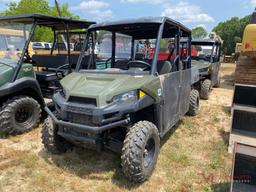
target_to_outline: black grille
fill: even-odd
[[[90,115],[81,114],[73,113],[69,113],[68,111],[67,115],[68,119],[71,123],[75,123],[80,124],[92,126],[94,125],[93,122],[93,117]]]
[[[69,99],[70,102],[79,103],[86,104],[90,105],[97,106],[97,104],[96,99],[92,98],[84,98],[71,96]]]

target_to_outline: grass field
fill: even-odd
[[[46,152],[41,143],[40,134],[40,127],[27,134],[4,139],[0,139],[0,192],[33,192],[38,191],[47,192],[54,191],[58,192],[77,191],[109,191],[113,192],[118,191],[168,191],[180,192],[193,191],[197,192],[204,191],[221,191],[226,192],[229,188],[229,177],[231,170],[231,155],[227,153],[228,137],[230,126],[230,108],[232,96],[233,74],[235,65],[231,64],[223,64],[221,69],[223,78],[221,88],[214,89],[209,101],[201,101],[201,107],[200,114],[196,117],[184,117],[172,132],[167,135],[162,143],[161,149],[156,168],[151,179],[139,185],[130,182],[125,179],[121,171],[119,155],[106,151],[100,153],[85,149],[77,148],[75,151],[59,156],[52,155]]]

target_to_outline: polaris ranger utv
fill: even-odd
[[[192,62],[192,66],[196,66],[199,70],[200,76],[200,80],[198,86],[198,90],[200,90],[200,97],[203,99],[208,100],[212,89],[212,87],[219,87],[220,85],[221,77],[219,72],[220,66],[220,57],[221,45],[221,41],[212,39],[208,39],[204,40],[192,40],[191,57]]]
[[[42,132],[42,141],[46,149],[54,154],[66,152],[76,145],[94,148],[98,150],[107,149],[121,153],[122,166],[124,174],[132,181],[141,182],[150,177],[157,161],[160,145],[160,141],[166,134],[185,114],[196,115],[199,109],[199,92],[192,89],[191,66],[190,50],[191,44],[191,31],[176,21],[165,17],[161,18],[148,18],[120,21],[93,25],[89,27],[86,40],[75,71],[61,80],[62,90],[53,96],[53,101],[56,109],[52,112],[48,107],[44,108],[50,116],[44,121]],[[179,47],[180,38],[186,38],[189,50],[182,54]],[[164,60],[159,60],[159,49],[169,52],[169,57]],[[154,48],[154,58],[150,59],[150,48]],[[81,68],[84,59],[86,61],[87,71]],[[96,44],[98,48],[97,54],[94,53]],[[145,46],[141,46],[144,41]]]
[[[77,63],[80,51],[71,54],[69,43],[70,38],[69,33],[73,30],[80,30],[85,36],[86,30],[92,22],[79,21],[68,18],[61,18],[34,14],[30,15],[0,17],[0,104],[0,131],[15,134],[22,133],[36,127],[41,115],[41,110],[44,106],[44,101],[43,96],[51,97],[59,86],[59,79],[63,74],[63,68],[70,68]],[[44,30],[48,28],[52,30],[52,34],[54,42],[52,47],[57,47],[56,45],[61,39],[58,33],[60,32],[65,34],[64,38],[67,43],[67,50],[60,52],[60,50],[52,48],[52,50],[46,51],[32,50],[32,40],[36,30]]]

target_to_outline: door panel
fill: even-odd
[[[179,114],[180,116],[184,116],[188,111],[189,107],[190,94],[191,88],[191,69],[189,69],[181,71],[181,84],[180,89],[179,106]]]
[[[162,115],[163,115],[163,132],[167,132],[172,126],[176,124],[177,120],[178,120],[179,108],[178,101],[179,103],[179,96],[180,86],[179,88],[180,82],[180,72],[175,72],[171,73],[165,74],[159,76],[163,92],[163,95],[164,103]]]
[[[211,77],[212,85],[215,85],[218,81],[218,76],[220,65],[220,63],[218,62],[214,62],[216,63],[212,63],[212,68]]]

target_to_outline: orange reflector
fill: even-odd
[[[139,98],[141,98],[145,96],[146,94],[142,91],[140,89],[139,94]]]
[[[245,49],[249,48],[250,47],[250,43],[246,43],[245,45]]]

